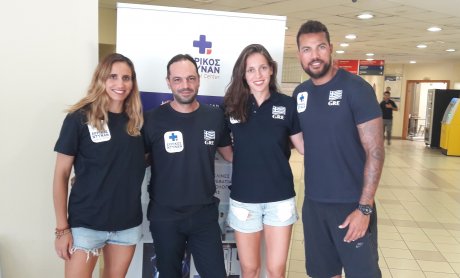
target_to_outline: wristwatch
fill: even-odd
[[[371,205],[367,205],[359,204],[357,209],[360,211],[365,215],[369,215],[373,213],[373,207]]]

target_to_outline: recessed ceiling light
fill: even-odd
[[[420,44],[415,47],[419,48],[427,48],[427,45],[423,44]]]
[[[414,60],[409,61],[410,64],[415,64],[417,62]]]
[[[436,26],[434,26],[426,29],[429,31],[432,32],[437,32],[442,30],[442,28]]]
[[[373,61],[375,59],[371,58],[368,58],[365,60],[369,61]]]
[[[340,46],[343,47],[347,47],[350,45],[347,43],[341,43]]]
[[[362,13],[363,14],[359,14],[357,17],[357,18],[362,19],[370,19],[374,17],[375,16],[370,13]]]
[[[357,39],[356,38],[358,37],[354,34],[349,34],[344,37],[351,40]]]
[[[449,48],[451,49],[447,49],[444,51],[451,52],[455,52],[456,50],[457,49]]]
[[[366,56],[374,56],[374,53],[367,53]]]
[[[338,54],[342,54],[346,52],[343,50],[336,50],[337,55]]]

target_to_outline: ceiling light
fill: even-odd
[[[350,45],[347,43],[341,43],[340,46],[343,47],[347,47]]]
[[[423,44],[420,44],[415,47],[419,48],[427,48],[427,45]]]
[[[409,61],[410,64],[415,64],[417,62],[414,60]]]
[[[366,56],[374,56],[374,53],[367,53]]]
[[[375,59],[371,58],[368,58],[365,60],[369,61],[373,61]]]
[[[442,30],[442,28],[435,26],[428,28],[427,30],[431,32],[437,32]]]
[[[370,13],[362,13],[363,14],[359,14],[357,17],[357,18],[362,19],[370,19],[374,17],[375,16]]]
[[[347,39],[353,40],[357,38],[358,37],[354,34],[349,34],[344,37]]]
[[[444,51],[451,52],[455,52],[456,50],[457,49],[449,48],[451,49],[447,49]]]
[[[337,55],[338,54],[342,54],[346,52],[343,50],[336,50]]]

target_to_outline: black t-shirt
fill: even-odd
[[[342,69],[339,69],[333,79],[325,84],[317,86],[313,84],[311,80],[306,81],[298,86],[294,91],[293,96],[297,101],[297,109],[304,138],[305,190],[305,196],[313,201],[336,203],[350,203],[359,201],[362,192],[365,160],[365,152],[362,146],[356,125],[358,125],[382,116],[373,88],[365,80]]]
[[[384,101],[380,102],[380,107],[382,111],[382,118],[385,119],[393,119],[393,108],[397,108],[395,102],[390,99],[386,100],[388,101]],[[392,108],[387,108],[386,106],[387,104],[391,104]]]
[[[141,187],[145,171],[144,149],[142,136],[130,136],[125,129],[129,118],[124,114],[109,113],[108,131],[98,132],[95,128],[87,126],[85,114],[80,110],[66,116],[58,139],[54,149],[57,152],[75,157],[74,164],[75,182],[71,189],[68,206],[69,221],[70,227],[82,227],[104,231],[119,231],[140,225],[142,221],[141,194]]]
[[[223,111],[217,107],[201,104],[196,111],[189,113],[181,113],[174,110],[168,103],[146,113],[143,132],[146,151],[150,153],[152,158],[151,175],[149,187],[150,200],[148,218],[152,220],[174,219],[185,217],[202,206],[212,204],[215,200],[214,194],[216,190],[214,168],[215,156],[217,147],[229,146],[231,142],[230,135],[225,131]]]
[[[275,92],[259,107],[253,95],[251,95],[248,104],[248,120],[244,123],[240,123],[232,119],[227,119],[227,124],[233,134],[234,144],[233,170],[232,177],[231,193],[230,197],[235,200],[248,203],[263,203],[284,200],[295,196],[292,172],[290,167],[289,160],[291,154],[290,141],[290,136],[301,132],[295,102],[291,97]]]

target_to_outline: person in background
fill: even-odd
[[[393,111],[398,111],[398,108],[394,101],[390,99],[391,95],[390,90],[389,91],[387,86],[387,92],[386,90],[383,94],[383,99],[380,103],[380,107],[382,112],[383,124],[383,133],[385,134],[386,131],[387,143],[387,145],[391,145],[392,126],[393,118]]]
[[[384,161],[383,130],[381,113],[373,88],[363,78],[332,66],[332,47],[327,27],[319,21],[308,21],[300,27],[297,35],[298,55],[301,66],[311,78],[295,88],[293,95],[297,102],[297,110],[303,132],[305,147],[304,161],[305,173],[305,195],[302,213],[304,232],[307,275],[314,277],[341,277],[343,269],[347,277],[359,277],[378,278],[382,276],[378,265],[377,232],[377,217],[374,199],[380,178]]]
[[[293,177],[289,162],[291,151],[291,143],[303,154],[303,141],[296,109],[295,102],[291,97],[281,94],[276,81],[277,65],[265,47],[259,44],[251,44],[242,50],[234,66],[232,76],[224,98],[224,105],[228,126],[234,139],[234,156],[228,223],[235,231],[237,246],[243,278],[259,277],[261,269],[261,257],[260,250],[262,234],[265,238],[266,250],[266,265],[268,277],[284,277],[293,223],[298,219],[295,203],[295,195]]]
[[[199,103],[196,99],[200,83],[197,64],[190,55],[178,54],[168,62],[166,81],[172,92],[173,100],[145,114],[145,124],[143,130],[146,151],[151,155],[151,180],[148,188],[150,197],[147,216],[150,221],[150,229],[157,256],[157,264],[161,277],[174,278],[182,277],[182,261],[187,246],[193,257],[197,271],[202,278],[222,278],[226,277],[220,229],[218,221],[218,200],[214,195],[216,190],[214,166],[216,151],[220,153],[224,159],[231,161],[232,157],[231,138],[225,129],[223,112],[220,108]]]
[[[65,260],[65,277],[91,277],[99,255],[102,249],[104,261],[103,277],[125,277],[137,244],[141,237],[142,210],[141,205],[141,186],[145,171],[144,146],[140,130],[143,124],[142,109],[134,66],[130,59],[120,54],[114,53],[109,55],[99,63],[94,73],[86,96],[69,108],[54,149],[57,153],[53,186],[53,193],[56,218],[55,249],[58,256]],[[69,180],[73,167],[75,176],[68,201]]]

